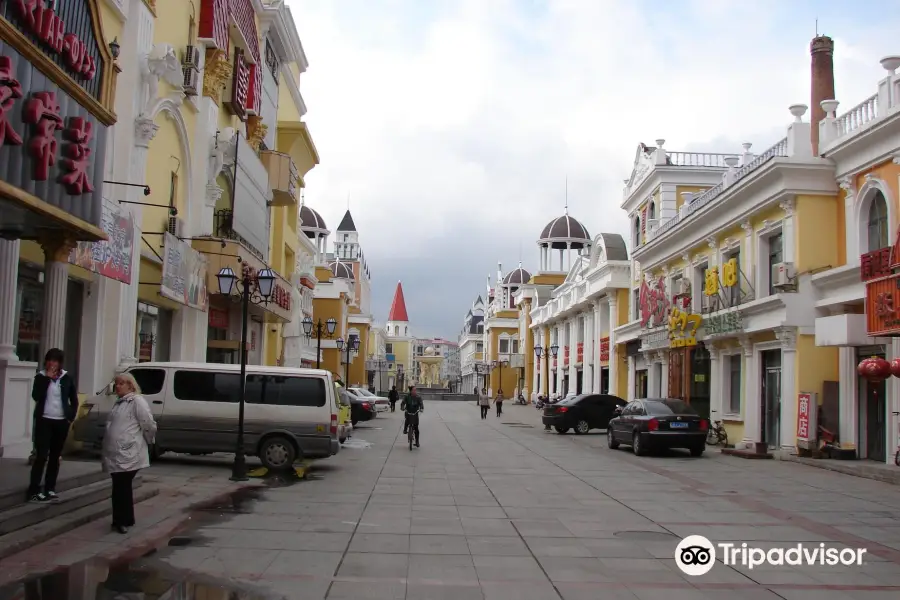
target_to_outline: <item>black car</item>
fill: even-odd
[[[591,429],[606,429],[610,421],[615,415],[616,408],[626,405],[626,401],[616,396],[601,394],[585,394],[565,399],[555,404],[548,405],[543,409],[542,424],[554,427],[558,433],[563,434],[574,428],[576,434],[586,434]]]
[[[354,427],[359,422],[364,422],[376,418],[377,414],[375,403],[367,399],[363,399],[343,389],[340,391],[343,401],[349,402],[351,409],[351,422]]]
[[[692,456],[698,457],[702,455],[706,446],[706,438],[709,428],[709,421],[701,417],[690,405],[679,399],[643,399],[629,402],[616,417],[610,421],[607,434],[609,448],[616,449],[620,444],[631,445],[635,455],[642,456],[653,450],[676,448],[688,449]]]

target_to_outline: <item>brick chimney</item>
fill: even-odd
[[[835,98],[833,58],[834,46],[833,40],[827,36],[817,36],[810,42],[811,66],[811,138],[812,151],[814,156],[819,156],[819,122],[825,118],[826,114],[820,103],[824,100],[830,100]]]

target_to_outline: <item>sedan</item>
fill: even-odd
[[[610,421],[607,433],[609,449],[617,449],[620,444],[631,445],[634,455],[643,456],[654,450],[676,448],[688,449],[692,456],[698,457],[702,455],[706,446],[706,438],[709,428],[709,421],[703,418],[688,404],[678,399],[643,399],[630,402]]]
[[[377,412],[384,412],[389,410],[390,406],[388,398],[378,396],[366,389],[358,387],[350,387],[350,391],[362,399],[368,400],[375,403],[375,405]]]
[[[368,421],[373,419],[377,416],[377,412],[374,403],[363,399],[345,390],[341,390],[341,393],[350,404],[351,412],[351,422],[354,427],[360,422]]]
[[[616,409],[626,405],[626,401],[616,396],[600,394],[585,394],[568,397],[555,404],[548,405],[543,409],[542,424],[554,427],[558,433],[563,434],[573,427],[576,434],[586,434],[592,429],[606,429],[610,421],[615,415]]]

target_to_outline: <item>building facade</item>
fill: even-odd
[[[425,356],[427,348],[432,348],[435,356],[443,357],[440,367],[440,379],[441,387],[448,388],[458,388],[460,373],[459,345],[454,342],[440,338],[416,338],[415,343],[415,358]],[[418,371],[415,378],[419,379]],[[416,362],[416,369],[420,363]]]
[[[458,340],[460,363],[460,372],[462,379],[461,391],[466,393],[486,386],[482,372],[484,361],[484,302],[480,294],[467,312]]]
[[[414,377],[415,363],[415,340],[409,318],[402,286],[402,282],[398,282],[387,321],[384,327],[385,337],[385,358],[388,364],[387,377],[389,390],[394,386],[402,392],[408,389],[408,385],[414,385],[416,381]]]

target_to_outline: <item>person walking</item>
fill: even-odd
[[[109,472],[112,480],[112,529],[122,534],[127,533],[129,527],[135,525],[133,493],[133,479],[139,470],[149,467],[149,446],[154,442],[157,426],[148,404],[142,395],[139,387],[132,374],[124,373],[117,376],[114,381],[114,389],[118,399],[113,406],[107,419],[103,445],[102,465],[105,472]]]
[[[494,402],[496,407],[496,415],[499,419],[502,413],[502,405],[504,400],[502,388],[498,393]]]
[[[390,403],[390,408],[391,412],[395,412],[396,403],[399,399],[399,394],[396,388],[396,386],[392,386],[392,389],[390,390],[388,398]]]
[[[44,369],[36,374],[33,382],[32,397],[35,403],[33,418],[33,424],[35,457],[31,467],[30,483],[27,493],[27,501],[41,503],[59,500],[55,488],[58,476],[62,451],[68,435],[71,423],[76,419],[78,404],[76,385],[70,374],[62,368],[64,352],[56,347],[47,351],[44,361]]]
[[[478,401],[480,408],[481,415],[481,419],[486,419],[490,406],[490,399],[485,388],[483,388],[478,396]]]

